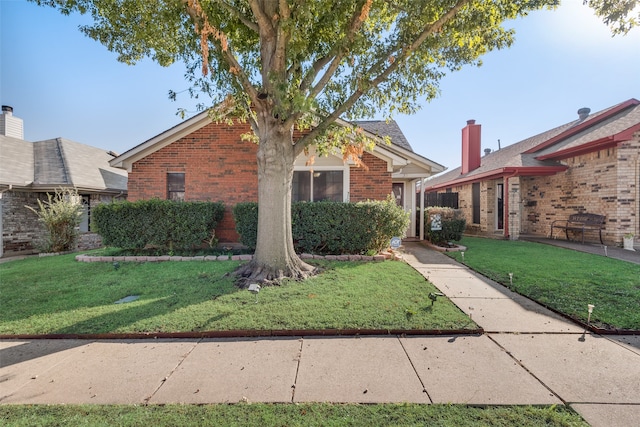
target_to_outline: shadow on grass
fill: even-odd
[[[155,317],[161,317],[190,306],[199,304],[212,298],[179,301],[177,294],[174,298],[170,297],[157,300],[145,303],[144,301],[126,308],[93,317],[56,330],[51,333],[64,335],[75,334],[99,334],[116,333],[120,329],[128,329],[131,333],[178,332],[193,332],[193,330],[180,331],[173,328],[170,330],[162,330],[163,325],[159,325],[155,330],[134,331],[130,325]],[[207,324],[204,322],[197,322],[203,324]]]
[[[0,311],[0,323],[20,321],[32,318],[97,308],[110,305],[127,296],[138,295],[143,299],[166,300],[165,304],[174,306],[172,310],[199,303],[238,291],[228,275],[238,263],[229,264],[227,268],[218,264],[198,263],[161,264],[157,263],[122,263],[117,270],[109,263],[79,263],[69,260],[59,266],[43,263],[19,271],[30,276],[28,281],[5,274],[0,289],[3,296],[3,303],[12,308]],[[150,316],[165,313],[161,303],[155,306],[161,313],[150,313]]]

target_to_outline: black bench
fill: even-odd
[[[571,214],[567,220],[556,220],[551,223],[551,238],[553,238],[554,229],[564,229],[567,240],[569,240],[569,231],[582,233],[582,242],[584,245],[584,236],[585,230],[589,231],[591,230],[599,232],[600,243],[603,244],[602,235],[602,230],[605,225],[605,216],[596,214],[586,213],[582,213],[578,214]]]

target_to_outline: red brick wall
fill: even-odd
[[[384,200],[392,191],[392,182],[391,173],[387,171],[387,162],[369,153],[364,153],[362,159],[368,170],[362,167],[352,167],[350,170],[350,202],[356,202],[370,200]]]
[[[128,177],[128,200],[132,201],[154,198],[166,199],[167,195],[166,177],[168,172],[185,172],[185,201],[222,201],[226,207],[223,219],[216,229],[216,235],[220,242],[236,242],[240,239],[236,232],[232,212],[233,207],[237,202],[257,201],[257,167],[256,163],[257,145],[250,142],[242,141],[240,135],[250,131],[249,124],[238,124],[233,127],[223,124],[212,123],[134,163]],[[350,174],[350,199],[354,202],[370,199],[383,200],[391,191],[391,175],[386,169],[386,162],[366,152],[362,158],[369,169],[352,167]]]
[[[239,124],[233,127],[212,123],[146,157],[133,165],[128,182],[129,190],[128,199],[132,201],[157,197],[163,199],[167,197],[166,176],[168,172],[185,172],[185,201],[222,201],[226,207],[224,216],[216,231],[217,237],[221,242],[238,242],[238,237],[232,215],[232,206],[239,202],[257,201],[257,167],[256,163],[257,145],[241,140],[240,135],[250,130],[249,124]]]

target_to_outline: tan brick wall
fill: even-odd
[[[574,213],[585,212],[606,215],[607,219],[606,228],[603,232],[603,240],[610,245],[621,245],[623,234],[635,233],[637,242],[640,233],[640,133],[636,133],[631,141],[624,142],[620,146],[566,159],[567,171],[556,175],[539,177],[509,177],[508,200],[509,206],[508,217],[510,239],[518,239],[522,233],[549,237],[551,224],[555,220],[562,220]],[[472,224],[472,184],[453,187],[451,191],[459,193],[459,206],[467,219],[467,233],[499,238],[503,234],[496,230],[496,186],[504,179],[481,182],[480,193],[480,224]],[[598,242],[597,233],[587,233],[585,240]]]
[[[616,226],[615,242],[621,242],[624,235],[628,233],[634,233],[637,242],[640,238],[640,132],[635,134],[634,139],[621,144],[618,150],[618,169],[617,208],[618,220]]]
[[[521,178],[519,177],[513,177],[508,179],[508,188],[504,189],[505,193],[505,197],[507,197],[506,193],[508,192],[508,218],[504,218],[506,222],[508,220],[509,230],[508,228],[509,235],[509,239],[513,240],[517,240],[522,232],[522,213]]]
[[[523,232],[545,236],[549,236],[552,221],[566,219],[570,214],[584,212],[606,215],[606,227],[603,233],[604,242],[611,245],[621,245],[622,235],[633,230],[638,233],[638,198],[640,134],[632,141],[625,142],[620,146],[567,159],[563,162],[569,167],[566,172],[546,177],[522,177],[523,189]],[[586,235],[586,240],[598,242],[597,234]]]
[[[216,235],[220,242],[236,242],[240,239],[236,232],[232,212],[233,206],[240,202],[257,201],[257,145],[241,140],[241,135],[251,130],[248,124],[237,124],[232,127],[225,124],[216,124],[212,123],[134,163],[128,177],[128,200],[132,201],[154,198],[166,199],[167,195],[166,175],[170,172],[185,172],[185,201],[221,201],[226,205],[223,219],[216,229]],[[366,152],[362,159],[369,169],[352,167],[350,173],[350,200],[355,202],[370,199],[381,200],[391,193],[391,174],[386,171],[386,162]]]

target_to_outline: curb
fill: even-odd
[[[36,335],[26,334],[8,335],[4,334],[0,335],[1,340],[32,340],[45,339],[56,340],[67,339],[90,340],[116,340],[139,339],[191,339],[214,338],[238,338],[261,337],[289,337],[312,336],[338,337],[343,336],[368,336],[379,335],[420,336],[477,335],[482,335],[486,332],[481,328],[476,329],[432,330],[374,329],[336,329],[314,330],[241,330],[219,331],[187,332],[178,332],[120,333],[85,334],[46,334]]]

